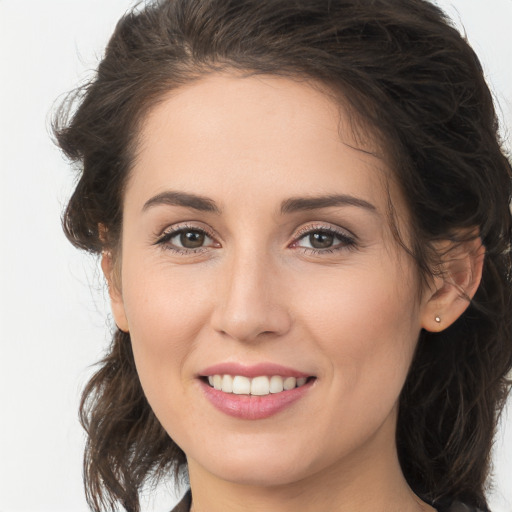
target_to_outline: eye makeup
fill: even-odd
[[[177,254],[187,255],[188,254],[195,254],[203,252],[211,248],[219,248],[222,246],[215,240],[213,232],[204,227],[200,227],[189,223],[185,223],[172,226],[166,229],[163,233],[159,235],[156,241],[153,245],[161,246],[162,249],[172,251]]]
[[[346,230],[329,224],[314,224],[302,227],[295,236],[295,240],[288,246],[295,249],[301,249],[310,254],[330,254],[334,252],[350,249],[355,249],[357,245],[356,237]]]
[[[356,237],[347,230],[326,223],[314,223],[301,227],[293,237],[293,241],[286,247],[299,250],[309,254],[322,255],[350,249],[355,249],[357,245]],[[181,223],[167,228],[159,235],[153,245],[161,246],[164,250],[169,250],[177,254],[186,255],[197,254],[212,249],[217,249],[223,247],[217,241],[214,232],[203,225],[199,226],[192,223]]]

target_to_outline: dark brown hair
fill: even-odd
[[[482,283],[468,309],[456,323],[439,334],[423,332],[400,400],[397,441],[402,469],[413,491],[432,504],[455,498],[486,510],[485,484],[489,469],[489,455],[497,421],[510,387],[505,377],[512,367],[510,165],[500,145],[492,99],[475,53],[438,8],[423,0],[160,0],[125,15],[118,24],[95,76],[58,114],[54,130],[60,147],[80,168],[79,180],[63,217],[64,230],[73,245],[94,253],[115,249],[121,235],[123,191],[135,151],[139,127],[147,112],[169,91],[215,71],[232,70],[249,74],[269,74],[316,81],[339,93],[358,118],[378,138],[394,168],[410,209],[413,239],[408,248],[424,276],[433,270],[433,241],[457,239],[457,233],[479,233],[486,250]],[[80,416],[88,435],[84,467],[88,501],[94,510],[113,509],[117,501],[129,512],[139,511],[139,491],[148,478],[186,467],[184,454],[158,423],[145,398],[136,373],[129,335],[117,330],[108,353],[84,391]]]

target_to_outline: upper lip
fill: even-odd
[[[248,378],[252,378],[260,376],[272,376],[277,375],[283,377],[294,377],[299,378],[312,376],[310,374],[288,367],[273,363],[269,363],[265,362],[252,365],[245,365],[233,362],[225,362],[210,366],[199,372],[199,376],[204,377],[216,375],[221,375],[244,376]]]

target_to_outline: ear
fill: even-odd
[[[101,267],[107,282],[112,311],[115,323],[119,329],[125,332],[129,332],[129,328],[120,287],[120,280],[117,274],[117,270],[114,263],[112,254],[109,250],[102,253],[101,263]]]
[[[469,305],[471,300],[476,292],[481,281],[485,250],[480,237],[459,243],[447,241],[436,244],[437,253],[441,255],[440,273],[433,278],[433,285],[426,293],[421,320],[422,328],[431,332],[439,332],[445,329],[457,320],[463,313]]]

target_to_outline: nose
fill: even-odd
[[[271,263],[266,255],[262,253],[236,257],[224,263],[225,270],[220,273],[215,308],[212,315],[212,325],[215,330],[225,336],[244,342],[249,342],[274,336],[282,336],[290,330],[291,324],[291,319],[286,302],[286,294],[276,266]]]

